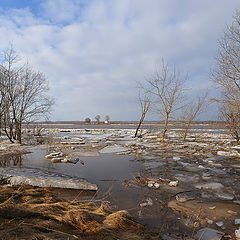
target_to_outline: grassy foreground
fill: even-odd
[[[56,197],[56,190],[44,188],[39,188],[27,186],[15,187],[7,186],[0,188],[0,239],[84,239],[88,240],[103,239],[127,239],[131,240],[140,239],[160,239],[160,238],[132,219],[128,212],[124,210],[113,212],[107,204],[103,201],[85,200],[71,200],[64,198]]]

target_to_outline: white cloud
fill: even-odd
[[[52,22],[56,24],[59,23],[65,23],[65,24],[75,20],[79,19],[84,8],[86,1],[84,0],[44,0],[46,1],[42,1],[41,5],[42,9],[41,13],[44,18],[48,19]]]
[[[221,0],[208,1],[206,0],[198,1],[182,0],[184,1],[136,0],[107,1],[101,0],[61,0],[57,1],[48,0],[40,2],[39,11],[41,15],[31,12],[29,8],[15,9],[0,12],[0,35],[6,37],[0,39],[0,49],[6,48],[10,43],[37,68],[45,73],[50,82],[51,94],[58,100],[51,119],[58,120],[83,120],[87,116],[93,117],[97,114],[105,115],[109,114],[114,120],[134,120],[138,118],[136,81],[141,81],[153,71],[156,65],[160,64],[162,57],[185,73],[189,72],[193,86],[199,89],[203,86],[208,86],[209,74],[210,69],[213,65],[217,47],[217,40],[221,35],[226,23],[230,23],[233,12],[240,4],[238,0],[227,1]]]

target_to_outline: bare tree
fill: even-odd
[[[7,136],[12,143],[16,137],[16,132],[14,126],[14,113],[15,113],[13,108],[18,94],[15,88],[17,87],[17,79],[19,74],[21,70],[21,67],[19,68],[13,66],[18,63],[18,59],[14,52],[12,46],[11,48],[3,53],[3,56],[2,63],[0,66],[0,80],[1,102],[1,107],[2,123],[4,131]]]
[[[40,117],[46,117],[49,113],[50,109],[54,102],[52,98],[47,95],[46,94],[49,89],[47,80],[41,72],[33,70],[28,64],[24,64],[19,67],[18,57],[14,51],[12,47],[4,53],[4,61],[0,68],[0,74],[1,96],[3,100],[2,106],[3,112],[2,110],[3,117],[4,129],[10,141],[17,140],[21,143],[22,139],[22,124],[25,122],[34,120]]]
[[[199,115],[203,112],[204,109],[203,108],[207,100],[208,91],[203,95],[196,98],[198,99],[192,101],[184,107],[184,111],[182,113],[181,120],[183,124],[183,141],[185,141],[189,131],[189,129],[193,121],[197,119]]]
[[[85,123],[91,123],[91,119],[89,118],[85,118]]]
[[[143,87],[146,93],[150,94],[152,97],[153,110],[154,109],[160,114],[160,118],[164,120],[164,126],[162,132],[162,141],[164,141],[165,137],[168,127],[169,120],[173,113],[180,108],[183,90],[183,81],[180,75],[175,68],[171,71],[168,66],[163,60],[162,62],[162,66],[160,71],[156,71],[151,77],[147,79],[147,87]]]
[[[143,98],[142,98],[139,93],[139,101],[141,109],[141,116],[137,127],[136,130],[134,137],[137,137],[137,135],[141,125],[143,122],[148,111],[150,107],[150,103],[151,103],[149,96],[145,95],[144,96]]]
[[[240,11],[237,11],[233,17],[233,21],[232,24],[227,26],[222,37],[219,41],[219,49],[218,54],[216,60],[216,67],[213,73],[213,79],[217,85],[221,88],[222,93],[220,98],[215,99],[220,105],[220,110],[221,118],[226,121],[230,131],[234,138],[240,135],[239,125],[240,126],[239,120],[240,110]]]
[[[100,121],[100,115],[96,115],[95,118],[96,121],[99,125]]]

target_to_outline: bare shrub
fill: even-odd
[[[207,101],[207,97],[208,93],[206,93],[203,95],[198,97],[194,100],[193,100],[184,107],[182,112],[182,116],[180,118],[181,123],[182,121],[183,130],[182,134],[183,140],[184,142],[186,140],[190,127],[194,120],[198,120],[197,119],[201,113],[205,110],[204,107],[204,106]]]

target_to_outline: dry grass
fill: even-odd
[[[159,239],[155,235],[148,231],[141,225],[135,222],[131,217],[128,212],[124,210],[115,212],[104,202],[90,200],[81,201],[77,200],[71,201],[64,199],[56,198],[53,193],[57,190],[37,188],[27,186],[23,186],[19,188],[15,187],[6,187],[0,188],[0,239],[84,239],[88,240],[103,239],[128,239],[132,240],[139,239]]]

